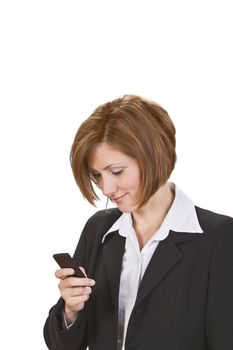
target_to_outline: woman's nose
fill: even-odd
[[[116,192],[117,188],[115,181],[112,180],[114,179],[106,178],[102,178],[102,184],[101,182],[100,187],[102,191],[102,192],[105,196],[110,197]]]

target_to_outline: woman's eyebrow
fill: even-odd
[[[124,165],[121,163],[113,163],[111,164],[110,164],[103,168],[102,170],[106,170],[110,168],[111,167],[115,166],[116,167],[121,167],[123,168],[127,166],[125,165]],[[99,171],[92,168],[89,168],[89,171],[93,172],[97,172]]]

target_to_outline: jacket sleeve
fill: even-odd
[[[233,350],[233,221],[231,220],[226,226],[215,245],[215,246],[212,252],[212,256],[210,264],[209,281],[209,285],[207,299],[206,332],[208,349],[213,350]]]
[[[91,335],[87,335],[88,312],[90,316],[89,306],[91,303],[92,294],[89,301],[87,301],[83,310],[79,312],[77,319],[73,325],[68,330],[63,323],[63,317],[64,303],[61,298],[58,302],[50,311],[44,327],[44,336],[46,344],[50,350],[85,350],[89,344]],[[118,210],[113,209],[106,211],[106,210],[97,212],[88,220],[82,232],[76,249],[73,257],[75,262],[80,266],[84,267],[88,277],[95,278],[95,267],[96,257],[98,254],[98,250],[101,243],[103,234],[111,227],[113,223],[121,214]]]
[[[86,321],[87,315],[86,308],[87,310],[87,305],[85,305],[84,309],[78,313],[78,317],[74,324],[68,329],[64,325],[63,315],[64,305],[64,301],[60,298],[56,305],[51,308],[49,315],[44,326],[44,338],[48,349],[53,350],[85,350],[87,347]],[[79,241],[75,254],[78,259],[80,266],[85,266],[86,239],[86,233],[84,228]]]

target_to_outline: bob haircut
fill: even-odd
[[[92,114],[82,123],[77,132],[72,145],[70,157],[71,165],[76,182],[83,196],[93,205],[95,205],[95,201],[99,199],[94,189],[93,184],[94,180],[88,166],[88,158],[91,151],[98,143],[104,142],[117,150],[122,152],[136,160],[139,167],[140,179],[141,182],[137,199],[137,203],[138,207],[142,207],[159,188],[162,185],[166,183],[175,165],[176,159],[176,141],[175,137],[176,131],[174,125],[167,112],[158,104],[153,101],[134,95],[124,95],[124,96],[103,104],[96,108]]]

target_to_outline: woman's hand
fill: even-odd
[[[89,298],[92,291],[91,287],[94,286],[95,282],[94,280],[87,278],[82,278],[72,277],[74,270],[70,268],[64,268],[56,271],[55,275],[60,281],[58,285],[62,297],[65,303],[65,308],[64,313],[65,311],[66,320],[68,325],[74,322],[78,316],[78,312],[84,308],[85,303]],[[85,270],[81,268],[85,275],[86,275]]]

